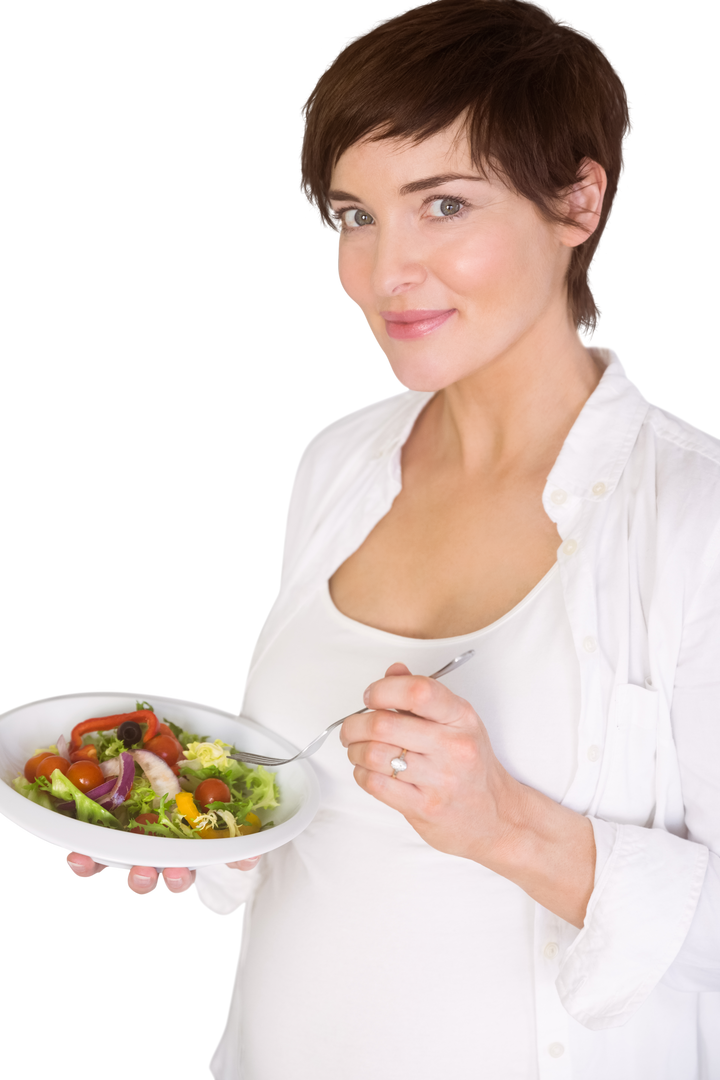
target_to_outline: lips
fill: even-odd
[[[426,319],[437,319],[437,315],[445,315],[449,311],[455,310],[452,308],[441,308],[431,311],[425,311],[417,308],[412,311],[381,311],[382,318],[389,323],[417,323]]]
[[[406,341],[412,338],[424,337],[446,323],[457,310],[451,307],[449,311],[409,311],[403,312],[404,318],[402,322],[398,322],[395,318],[391,319],[385,319],[385,327],[388,332],[388,337],[396,338]],[[407,315],[413,315],[412,320],[408,319]],[[397,312],[387,312],[394,316]]]

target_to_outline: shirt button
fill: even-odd
[[[549,960],[553,960],[557,957],[559,950],[558,944],[554,942],[548,942],[544,948],[543,953],[544,957]]]
[[[600,748],[596,745],[591,745],[587,751],[587,758],[592,762],[596,762],[599,760],[601,753]]]
[[[553,503],[557,505],[561,505],[566,502],[567,498],[567,494],[563,489],[558,489],[553,491],[550,498]]]
[[[564,1053],[564,1048],[563,1044],[557,1042],[553,1042],[548,1047],[548,1052],[551,1057],[556,1058],[561,1057]]]
[[[578,545],[577,541],[574,539],[567,539],[562,546],[563,553],[567,556],[572,556],[576,552]]]
[[[595,651],[597,647],[597,643],[595,638],[591,636],[586,636],[583,641],[583,647],[586,652],[591,653]]]
[[[592,494],[597,497],[601,497],[605,494],[607,490],[607,485],[603,482],[596,482],[592,487]]]

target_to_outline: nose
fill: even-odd
[[[411,231],[398,226],[385,226],[384,233],[379,231],[372,254],[371,283],[378,297],[395,297],[424,282],[428,273],[425,267],[426,254],[418,238],[414,238]],[[382,303],[381,308],[393,306]]]

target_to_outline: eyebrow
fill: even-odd
[[[399,193],[402,196],[438,187],[450,182],[461,180],[481,181],[486,178],[482,176],[453,173],[447,173],[416,180],[401,187]],[[336,201],[351,201],[358,202],[363,201],[356,196],[341,190],[331,190],[328,194],[328,199]]]

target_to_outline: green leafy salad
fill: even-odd
[[[230,757],[236,748],[218,739],[211,741],[208,736],[190,733],[170,721],[159,721],[151,705],[142,701],[133,712],[85,720],[73,727],[69,742],[62,734],[54,745],[36,750],[14,782],[17,792],[48,809],[90,824],[144,834],[186,839],[214,839],[249,834],[273,827],[273,821],[263,823],[257,813],[277,807],[279,795],[274,775],[260,766],[252,767]]]

